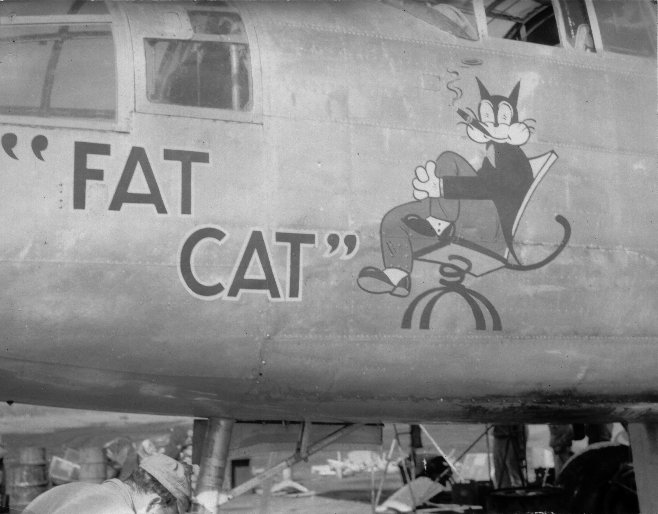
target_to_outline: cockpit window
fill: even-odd
[[[483,0],[487,19],[487,28],[489,36],[528,42],[552,46],[556,46],[560,44],[558,29],[552,5],[550,0]]]
[[[617,53],[649,57],[656,56],[656,8],[645,1],[596,0],[593,4],[597,17],[604,49]]]
[[[245,111],[252,110],[252,96],[250,55],[248,42],[243,23],[236,12],[216,12],[190,11],[188,16],[195,36],[187,40],[152,38],[145,38],[147,95],[149,101],[155,103]]]
[[[477,40],[478,36],[476,20],[474,15],[473,0],[382,0],[387,4],[395,7],[442,30],[460,38],[470,40]]]
[[[0,36],[0,114],[25,116],[114,119],[116,110],[116,79],[114,47],[110,23],[81,23],[77,24],[44,24],[3,26]]]
[[[589,52],[595,52],[595,46],[592,31],[586,5],[584,0],[559,0],[560,8],[562,12],[562,18],[565,30],[566,39],[565,46],[569,47],[575,50]]]

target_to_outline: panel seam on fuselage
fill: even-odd
[[[308,29],[322,32],[364,37],[383,40],[417,44],[427,46],[435,46],[466,50],[472,50],[492,55],[499,55],[505,57],[526,57],[532,59],[537,58],[537,55],[531,56],[521,52],[512,52],[507,50],[491,49],[484,46],[468,46],[472,45],[482,45],[482,42],[470,42],[462,44],[450,43],[444,41],[398,37],[381,34],[377,33],[347,30],[305,23],[276,22],[271,25],[287,28]],[[557,64],[596,71],[602,71],[631,76],[653,77],[652,73],[632,70],[620,70],[611,66],[598,65],[598,66],[580,63],[564,59],[559,59],[551,56],[541,55],[542,60]],[[601,58],[601,55],[595,55],[591,58]],[[566,49],[561,49],[567,53]],[[529,43],[520,43],[526,45]]]
[[[263,113],[263,119],[267,118],[274,119],[294,121],[303,121],[317,123],[335,124],[348,126],[352,125],[377,128],[391,130],[410,131],[442,135],[447,137],[466,138],[466,136],[452,132],[413,126],[403,126],[392,124],[378,123],[380,122],[358,120],[353,118],[347,119],[334,119],[305,117],[297,117],[287,116],[269,113]],[[655,152],[648,151],[647,152],[617,148],[611,148],[602,146],[582,145],[546,140],[537,140],[533,143],[547,146],[551,146],[576,150],[596,152],[604,154],[619,154],[629,156],[648,157],[650,156],[655,157]]]

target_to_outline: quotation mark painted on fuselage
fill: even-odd
[[[20,160],[14,151],[18,143],[18,138],[16,134],[12,133],[5,133],[0,140],[2,147],[6,154],[13,159]],[[43,135],[37,135],[32,139],[31,146],[33,153],[39,160],[44,161],[42,152],[46,150],[48,146],[48,139]]]
[[[342,243],[345,248],[344,252],[340,255],[340,259],[344,260],[352,258],[357,252],[359,244],[358,236],[353,233],[347,233],[342,236],[338,233],[333,232],[326,235],[326,240],[327,250],[324,255],[324,257],[330,257],[335,255],[338,253]]]

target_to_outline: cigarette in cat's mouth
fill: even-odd
[[[465,121],[465,122],[486,135],[490,137],[493,137],[484,126],[481,122],[475,118],[470,114],[461,109],[458,109],[457,112]]]

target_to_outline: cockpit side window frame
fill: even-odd
[[[560,0],[551,0],[558,25],[558,29],[561,41],[561,47],[571,51],[586,55],[595,55],[600,57],[603,53],[601,36],[594,10],[593,11],[591,0],[582,0],[585,6],[586,24],[588,25],[591,32],[593,47],[586,50],[583,48],[575,48],[568,43],[569,39],[566,28],[566,20],[567,16],[564,12]]]
[[[484,0],[473,0],[475,15],[477,26],[481,41],[509,41],[515,44],[526,44],[529,42],[533,44],[538,44],[533,42],[515,39],[493,36],[489,34],[487,15]],[[559,0],[550,0],[554,22],[556,26],[559,41],[559,45],[541,45],[547,48],[554,48],[569,51],[573,50],[569,44],[567,44],[568,38],[565,27],[565,18]],[[601,37],[593,10],[591,6],[592,0],[583,0],[586,4],[587,14],[591,27],[596,50],[592,52],[585,52],[589,55],[592,54],[601,55]]]
[[[555,45],[544,44],[496,35],[491,34],[489,28],[489,22],[485,0],[473,0],[475,15],[477,26],[481,41],[488,42],[494,41],[506,44],[505,42],[510,42],[516,46],[519,44],[525,45],[529,43],[533,45],[538,44],[545,48],[555,48],[564,49],[564,35],[560,28],[561,18],[558,10],[555,8],[556,0],[547,0],[552,10],[553,20],[556,26],[556,30],[559,42],[559,44]],[[540,13],[539,11],[524,21],[525,24],[537,17]],[[519,28],[524,35],[524,25]],[[510,31],[515,28],[511,26]]]
[[[594,47],[576,48],[570,43],[571,39],[566,28],[567,14],[563,11],[560,0],[550,0],[559,38],[559,45],[542,45],[545,51],[552,48],[569,54],[570,59],[586,59],[592,62],[602,62],[601,59],[607,62],[614,62],[615,66],[620,65],[632,68],[645,64],[648,56],[642,55],[636,55],[631,52],[617,52],[607,47],[603,40],[603,35],[596,7],[595,0],[582,0],[587,23],[590,30],[590,43]],[[496,36],[492,36],[489,29],[485,0],[473,0],[474,11],[481,44],[485,45],[495,42],[494,44],[519,48],[527,43],[526,41]]]
[[[262,124],[262,95],[260,58],[257,39],[252,18],[247,8],[241,5],[239,9],[232,4],[226,4],[219,6],[192,4],[187,6],[182,3],[177,3],[170,6],[171,13],[176,14],[180,17],[187,17],[190,11],[225,12],[234,12],[239,15],[243,23],[248,45],[250,57],[251,91],[251,110],[237,110],[212,107],[202,107],[182,105],[170,103],[160,103],[149,100],[147,92],[147,78],[146,74],[147,64],[145,55],[147,42],[154,39],[194,41],[205,41],[220,40],[221,38],[192,33],[188,30],[183,30],[179,33],[162,34],[156,31],[142,30],[144,22],[137,28],[131,24],[131,38],[135,47],[135,102],[136,111],[141,113],[185,118],[204,119],[231,122]]]
[[[484,5],[484,0],[473,0],[473,5],[479,39],[480,42],[488,40],[488,29],[486,17],[486,13]]]
[[[554,0],[551,2],[553,9],[555,18],[557,25],[558,34],[560,41],[559,47],[563,49],[567,49],[568,47],[566,43],[567,39],[567,34],[564,21],[564,14],[560,5],[559,1]]]
[[[594,43],[595,47],[597,50],[596,54],[602,55],[605,53],[605,49],[603,45],[602,35],[594,7],[593,6],[593,0],[584,0],[590,25],[592,32],[592,36]]]
[[[622,51],[611,49],[607,41],[604,41],[604,32],[601,26],[599,15],[600,14],[595,5],[594,0],[584,0],[586,5],[591,24],[592,34],[595,43],[600,50],[600,54],[608,59],[612,59],[618,62],[625,62],[630,63],[635,62],[639,63],[651,59],[655,60],[656,52],[656,48],[653,49],[653,55],[647,55],[635,53],[632,51]],[[653,16],[655,22],[655,5],[653,6]],[[647,3],[647,7],[650,8],[650,4]]]
[[[113,32],[115,36],[115,47],[117,82],[117,117],[116,130],[122,132],[129,132],[131,128],[135,102],[134,95],[134,82],[135,84],[133,49],[132,42],[130,36],[128,21],[124,13],[118,7],[116,3],[109,1],[106,3],[111,14],[115,21],[113,24]]]
[[[435,5],[430,2],[421,2],[417,0],[380,0],[385,4],[395,8],[434,27],[438,28],[442,32],[460,40],[469,41],[479,41],[479,32],[465,14],[469,11],[454,6],[450,4],[442,4],[438,1]],[[470,0],[473,5],[475,0]]]
[[[35,15],[0,17],[0,26],[43,25],[66,25],[70,26],[90,24],[109,24],[112,35],[114,55],[115,91],[115,119],[108,119],[89,117],[65,117],[12,114],[3,114],[0,118],[0,124],[27,125],[60,128],[85,129],[107,131],[126,132],[130,131],[130,113],[132,101],[130,78],[132,74],[132,52],[130,47],[126,47],[128,40],[125,30],[125,24],[117,10],[113,8],[112,2],[107,2],[108,8],[108,14],[74,14],[52,15]]]

